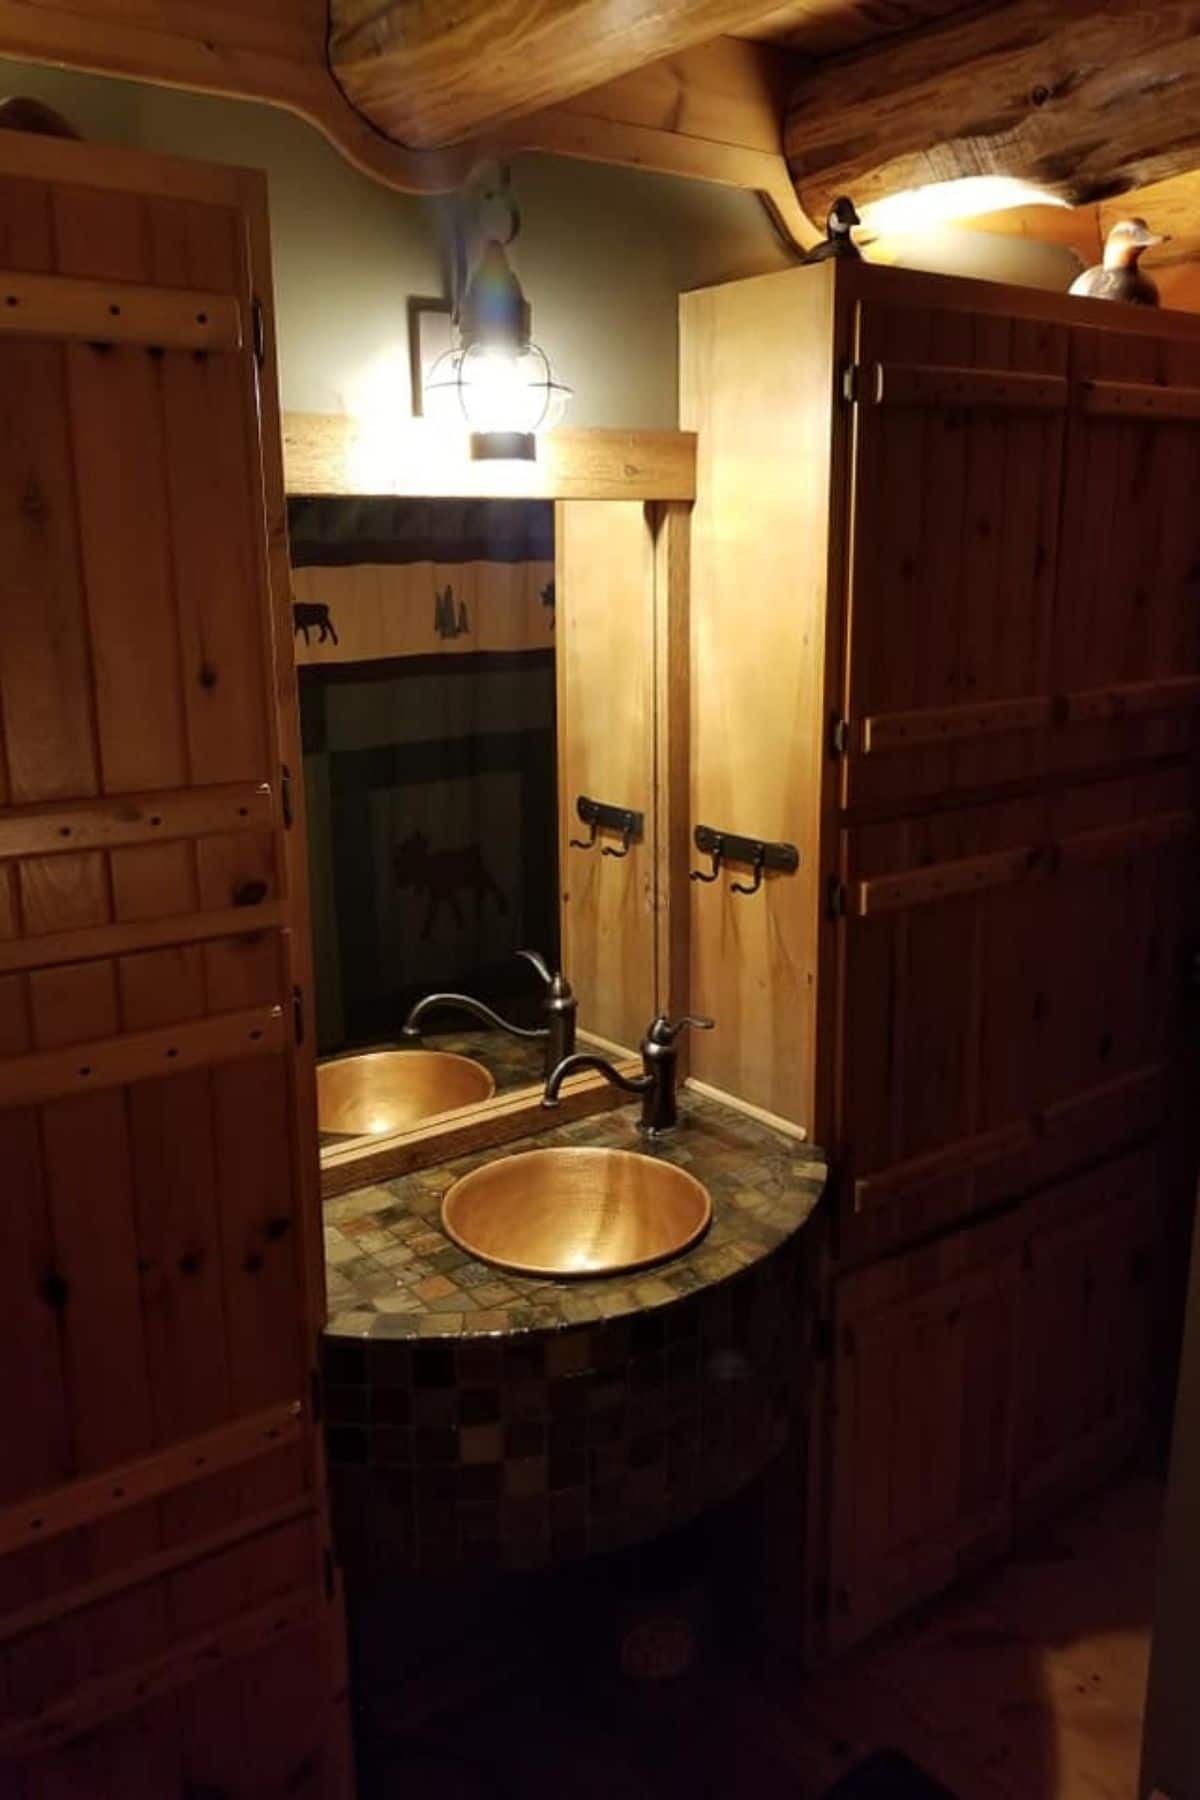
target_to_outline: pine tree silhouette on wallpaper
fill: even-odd
[[[447,585],[444,590],[435,592],[434,629],[438,636],[444,639],[452,639],[465,634],[470,630],[465,602],[459,603],[456,610],[452,585]]]
[[[446,850],[433,850],[425,833],[418,831],[406,838],[394,851],[394,868],[397,884],[402,889],[412,887],[419,896],[427,896],[428,904],[421,935],[423,940],[430,937],[437,916],[445,907],[460,928],[466,924],[459,897],[463,894],[473,895],[477,913],[486,895],[493,896],[502,916],[508,913],[507,898],[484,864],[479,844]]]

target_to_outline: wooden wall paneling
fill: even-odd
[[[580,997],[580,1029],[629,1051],[637,1046],[654,1011],[656,942],[655,732],[655,548],[642,503],[596,505],[561,501],[556,510],[556,629],[559,853],[563,967]],[[590,851],[571,847],[571,840],[589,838],[574,808],[579,794],[643,813],[646,827],[626,858],[602,853],[621,850],[620,838],[604,833]]]
[[[698,433],[697,501],[692,520],[692,823],[798,845],[802,864],[796,876],[769,876],[753,897],[731,894],[730,881],[749,877],[749,869],[726,871],[714,885],[691,884],[692,1006],[716,1018],[717,1028],[691,1045],[694,1077],[805,1129],[813,1125],[815,1056],[813,1010],[821,881],[819,827],[826,730],[822,683],[829,548],[830,452],[833,413],[834,277],[832,265],[797,277],[780,274],[682,296],[681,302],[681,419]]]

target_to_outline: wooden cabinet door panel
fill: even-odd
[[[1200,529],[1193,500],[1200,471],[1200,431],[1194,418],[1172,416],[1168,409],[1173,387],[1195,389],[1200,379],[1200,349],[1193,343],[1098,329],[1073,330],[1070,360],[1075,393],[1069,427],[1051,667],[1055,691],[1073,693],[1194,675],[1200,667],[1200,615],[1197,608]],[[1090,409],[1087,391],[1097,385],[1131,383],[1162,390],[1162,410],[1147,409],[1138,416]]]
[[[1115,1146],[1126,1105],[1130,1135],[1147,1129],[1141,1090],[1166,1083],[1174,1058],[1187,1053],[1181,1007],[1188,954],[1193,945],[1197,847],[1187,765],[1168,765],[1153,773],[1025,798],[854,828],[843,839],[846,903],[843,921],[840,1114],[833,1145],[845,1175],[842,1226],[853,1238],[864,1216],[891,1208],[897,1229],[907,1208],[914,1229],[925,1230],[997,1201]]]
[[[97,281],[121,342],[62,337],[61,319],[29,305],[26,336],[0,343],[0,1152],[5,1171],[0,1292],[4,1454],[0,1456],[0,1788],[19,1761],[163,1695],[146,1729],[157,1748],[128,1791],[181,1792],[190,1767],[161,1721],[188,1713],[182,1694],[212,1660],[335,1629],[324,1563],[326,1531],[310,1377],[323,1307],[308,990],[303,852],[284,797],[284,765],[298,770],[288,595],[268,521],[283,517],[277,417],[269,355],[261,389],[254,351],[256,291],[270,316],[263,193],[257,178],[5,133],[0,143],[0,265],[55,277],[59,304],[94,305]],[[47,1772],[46,1791],[69,1791],[74,1758],[104,1793],[124,1790],[133,1720]],[[292,1723],[280,1695],[243,1721],[260,1791],[283,1791],[265,1736]],[[207,347],[176,348],[180,318],[203,327],[215,307],[232,328]],[[218,1727],[236,1737],[235,1707]]]
[[[1042,1497],[1063,1491],[1134,1442],[1147,1416],[1150,1397],[1149,1346],[1163,1208],[1159,1191],[1159,1160],[1153,1152],[1144,1152],[1103,1166],[1032,1201],[1027,1266],[1022,1282],[1019,1333],[1021,1378],[1017,1396],[1016,1497],[1019,1508],[1033,1508]]]
[[[955,309],[868,302],[859,306],[857,354],[858,384],[845,713],[851,727],[843,800],[853,804],[988,782],[1029,772],[1037,740],[1007,730],[1006,705],[1038,703],[1048,692],[1050,607],[1054,588],[1059,490],[1062,474],[1068,340],[1063,326]]]
[[[831,1508],[831,1648],[843,1648],[946,1582],[985,1548],[993,1551],[1006,1540],[1011,1508],[1013,1409],[1019,1256],[1006,1229],[958,1234],[941,1244],[840,1279],[836,1295],[837,1353],[834,1373]]]
[[[962,1379],[960,1286],[955,1280],[858,1315],[851,1279],[839,1292],[834,1457],[831,1503],[831,1647],[841,1648],[949,1579],[953,1568]]]

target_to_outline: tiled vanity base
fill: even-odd
[[[332,1231],[349,1243],[371,1246],[334,1264],[355,1288],[349,1308],[332,1320],[324,1343],[328,1437],[338,1553],[350,1576],[539,1568],[656,1536],[733,1494],[758,1474],[784,1442],[807,1358],[804,1265],[811,1238],[803,1231],[822,1193],[825,1171],[820,1155],[728,1109],[690,1098],[686,1129],[652,1153],[690,1169],[713,1193],[715,1223],[700,1246],[659,1270],[599,1281],[554,1282],[503,1275],[448,1245],[437,1225],[441,1193],[457,1176],[497,1153],[478,1155],[334,1202]],[[512,1148],[583,1143],[642,1149],[625,1111],[579,1122]],[[385,1261],[388,1238],[411,1255],[400,1263]],[[470,1302],[485,1287],[493,1290],[488,1306]]]

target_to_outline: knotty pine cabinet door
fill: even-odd
[[[298,772],[264,190],[261,178],[71,143],[0,134],[0,1288],[0,1789],[58,1793],[77,1753],[53,1747],[129,1715],[78,1753],[97,1792],[183,1794],[202,1781],[229,1797],[291,1790],[340,1797],[348,1774],[339,1709],[339,1646],[310,1382],[323,1311],[308,966]],[[158,1743],[155,1777],[129,1775],[141,1741]]]
[[[1200,523],[1192,499],[1200,473],[1200,344],[1170,334],[1169,322],[1112,330],[961,307],[867,300],[857,306],[852,520],[842,708],[849,723],[841,782],[841,803],[923,804],[938,794],[1191,750],[1200,695]]]
[[[1038,764],[1039,732],[1049,717],[1052,612],[1058,560],[1059,509],[1069,397],[1069,330],[1061,324],[951,306],[866,300],[857,306],[852,511],[843,711],[851,725],[842,779],[842,804],[905,803],[919,796],[1026,775]]]
[[[1145,1428],[1152,1392],[1150,1351],[1154,1296],[1162,1290],[1163,1236],[1159,1195],[1160,1172],[1154,1151],[1144,1151],[1105,1164],[1058,1187],[1031,1206],[1032,1226],[1025,1248],[1021,1288],[1016,1440],[1014,1447],[1014,1506],[1018,1517],[1032,1517],[1089,1476],[1111,1466]]]
[[[1015,1528],[1033,1521],[1117,1464],[1145,1430],[1149,1383],[1149,1321],[1163,1254],[1155,1152],[1143,1149],[1046,1189],[1005,1215],[840,1278],[834,1289],[835,1350],[832,1377],[828,1649],[841,1651],[925,1596],[1003,1550]]]
[[[842,1278],[835,1290],[835,1349],[832,1393],[828,1649],[837,1653],[947,1582],[985,1554],[993,1554],[1006,1543],[1010,1523],[1019,1261],[1016,1224],[1009,1220]]]
[[[1190,769],[1170,764],[1150,772],[856,827],[843,835],[847,914],[842,922],[841,1251],[855,1261],[1020,1195],[1034,1185],[1160,1127],[1179,1060],[1192,1054],[1183,1016],[1184,977],[1196,930],[1197,859]]]

